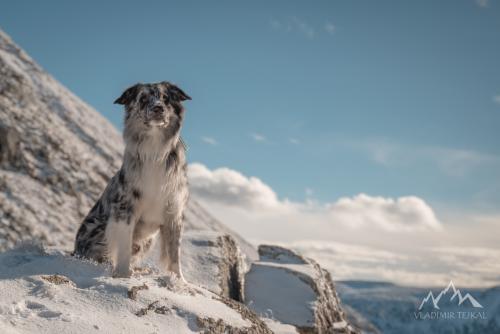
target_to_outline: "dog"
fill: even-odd
[[[183,213],[189,196],[187,182],[187,169],[184,144],[180,136],[180,132],[184,116],[183,102],[191,99],[186,93],[174,84],[165,82],[145,84],[139,83],[125,90],[114,103],[125,106],[124,135],[125,147],[122,167],[112,178],[99,199],[90,211],[80,226],[76,235],[74,255],[100,262],[109,262],[113,265],[113,277],[131,277],[131,266],[136,265],[151,248],[155,236],[159,233],[160,245],[160,268],[174,273],[184,281],[180,263],[180,246],[183,223]]]

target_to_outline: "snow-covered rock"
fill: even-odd
[[[314,260],[305,258],[283,247],[276,246],[260,245],[259,250],[260,260],[253,263],[245,279],[246,304],[262,317],[270,318],[283,324],[293,325],[301,333],[354,333],[355,329],[350,326],[345,316],[329,273],[320,267]]]
[[[183,235],[182,246],[182,252],[181,263],[186,280],[192,283],[197,284],[213,292],[237,301],[243,302],[244,298],[244,276],[247,270],[247,266],[236,242],[231,235],[210,231],[188,231]],[[149,261],[153,262],[156,260],[154,255]]]
[[[184,283],[176,280],[175,276],[165,276],[153,271],[140,274],[136,273],[129,279],[120,279],[112,278],[108,267],[101,265],[83,261],[56,251],[46,251],[41,247],[26,245],[0,254],[0,333],[7,333],[141,333],[243,333],[268,334],[272,333],[265,323],[243,305],[194,285]]]

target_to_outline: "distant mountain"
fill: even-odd
[[[442,333],[469,334],[473,333],[490,334],[500,333],[500,287],[485,289],[471,289],[463,296],[458,288],[451,284],[439,292],[432,288],[410,287],[399,286],[391,283],[350,281],[340,281],[336,283],[338,292],[350,321],[365,333]],[[415,319],[415,312],[434,312],[484,312],[486,319]],[[439,305],[439,309],[434,307],[434,302]]]

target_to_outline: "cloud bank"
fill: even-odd
[[[440,229],[441,225],[433,210],[423,199],[413,196],[394,198],[375,197],[364,194],[360,194],[353,197],[343,197],[332,203],[320,204],[312,201],[300,202],[293,202],[286,199],[280,200],[273,189],[256,177],[248,177],[237,171],[227,168],[220,168],[212,170],[199,163],[194,163],[189,165],[188,173],[191,191],[198,198],[204,201],[238,209],[250,215],[258,209],[260,214],[279,215],[320,215],[325,221],[342,224],[351,228],[372,227],[379,228],[385,231],[409,231],[417,229]]]
[[[461,248],[457,247],[435,247],[416,253],[403,253],[387,251],[372,247],[333,242],[302,241],[282,245],[292,248],[308,257],[313,258],[333,274],[336,280],[358,279],[372,281],[388,281],[410,286],[428,287],[445,285],[451,280],[463,287],[486,287],[500,285],[500,278],[497,274],[500,270],[500,265],[496,260],[500,254],[500,250],[476,247]]]

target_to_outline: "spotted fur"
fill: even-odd
[[[180,248],[183,214],[188,197],[185,151],[179,134],[184,116],[184,109],[181,103],[191,98],[179,88],[168,82],[149,84],[137,84],[127,89],[114,103],[125,105],[125,120],[124,139],[126,144],[123,164],[120,170],[112,178],[100,198],[90,211],[78,230],[76,237],[74,255],[101,262],[108,261],[112,263],[115,276],[124,277],[130,276],[130,265],[136,264],[152,246],[154,236],[158,234],[161,244],[160,262],[164,269],[175,273],[182,278],[180,263]]]

